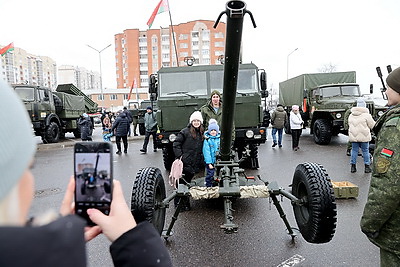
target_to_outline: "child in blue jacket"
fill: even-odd
[[[203,145],[203,152],[204,158],[206,165],[207,175],[206,173],[205,183],[206,187],[213,187],[213,181],[215,170],[214,165],[216,161],[216,156],[219,151],[220,143],[220,134],[219,127],[215,119],[210,119],[207,131],[205,134],[205,139]]]

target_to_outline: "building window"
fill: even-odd
[[[140,37],[139,40],[140,43],[146,43],[147,42],[147,38],[145,37]]]
[[[216,50],[215,52],[215,56],[219,56],[225,54],[223,53],[225,52]]]
[[[148,75],[148,71],[140,71],[140,75]]]
[[[192,38],[198,38],[199,36],[199,32],[192,32]]]
[[[187,57],[188,56],[188,52],[181,52],[180,55],[180,57]]]
[[[100,101],[104,100],[104,95],[99,94],[98,96],[97,94],[97,100]]]
[[[128,99],[128,95],[130,94],[124,94],[123,97],[124,100],[127,100]]]
[[[169,35],[162,35],[162,41],[165,42],[169,42]]]
[[[180,48],[188,48],[188,44],[186,43],[180,43]]]
[[[202,55],[209,55],[209,50],[207,49],[203,49],[202,51]]]
[[[198,46],[199,44],[199,42],[197,41],[193,41],[192,44],[192,46]]]
[[[215,47],[224,47],[224,43],[222,42],[215,42]]]
[[[180,34],[179,36],[179,40],[187,40],[188,38],[188,34]]]
[[[214,37],[215,35],[215,38],[224,38],[224,34],[221,32],[217,32],[219,33],[215,33]]]
[[[117,100],[117,94],[111,94],[110,96],[110,100]]]

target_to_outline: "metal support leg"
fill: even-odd
[[[168,231],[163,231],[162,236],[166,239],[171,236],[172,229],[177,219],[181,209],[183,206],[184,200],[180,197],[177,208],[176,209],[172,217],[171,223],[170,224],[167,230]]]
[[[279,201],[278,200],[276,195],[275,194],[271,194],[270,196],[273,201],[273,203],[276,207],[280,216],[282,219],[288,231],[289,235],[291,235],[293,241],[294,237],[296,237],[296,233],[294,233],[293,229],[290,225],[287,219],[283,209],[281,206]]]

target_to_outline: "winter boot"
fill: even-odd
[[[356,164],[351,164],[351,173],[355,173],[357,171],[356,168]]]
[[[371,173],[372,171],[370,167],[370,165],[366,164],[365,165],[365,171],[363,172],[367,173]]]

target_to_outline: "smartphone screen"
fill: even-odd
[[[75,213],[85,219],[89,225],[94,225],[87,215],[87,209],[95,208],[107,215],[109,214],[112,197],[113,172],[112,165],[112,148],[109,142],[77,142],[74,147],[74,165],[75,187]]]

